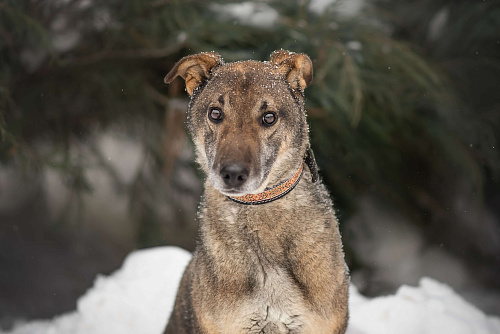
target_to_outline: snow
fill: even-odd
[[[422,334],[445,333],[464,334],[468,333],[481,334],[500,333],[500,318],[489,317],[474,306],[468,303],[448,286],[430,278],[421,278],[418,287],[401,286],[395,295],[368,299],[360,295],[352,284],[350,291],[350,302],[351,316],[348,334],[398,334],[402,333],[409,334]]]
[[[109,276],[98,276],[92,288],[78,300],[76,311],[56,317],[48,321],[34,321],[17,325],[11,332],[0,332],[2,334],[107,334],[111,333],[132,334],[161,334],[173,305],[177,288],[183,271],[191,256],[188,252],[175,247],[159,247],[133,252],[127,257],[121,269]],[[418,287],[403,286],[393,295],[370,299],[361,295],[353,285],[350,290],[350,323],[347,334],[398,334],[403,333],[408,334],[461,333],[490,334],[500,333],[500,319],[486,315],[474,306],[468,303],[448,286],[429,278],[422,278]]]
[[[167,321],[168,315],[171,311],[179,282],[185,267],[191,257],[190,253],[179,248],[171,247],[165,247],[135,251],[126,258],[122,267],[110,276],[104,276],[98,275],[92,288],[87,291],[77,302],[77,311],[59,316],[50,321],[35,321],[17,326],[13,331],[6,333],[19,334],[103,334],[117,333],[124,334],[130,333],[143,334],[161,333]]]
[[[435,41],[442,35],[444,28],[445,27],[449,17],[449,8],[445,6],[435,14],[433,18],[431,20],[428,27],[428,37],[431,41]]]
[[[248,2],[235,3],[219,5],[220,4],[214,4],[210,6],[213,12],[219,15],[220,18],[231,17],[241,24],[254,27],[269,28],[273,26],[277,20],[279,16],[278,12],[264,2],[252,2],[248,1]]]
[[[309,10],[318,15],[321,15],[327,10],[329,6],[335,5],[334,9],[342,16],[347,17],[352,17],[359,14],[365,5],[365,0],[351,0],[347,1],[337,0],[311,0],[309,3]]]

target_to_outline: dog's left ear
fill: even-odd
[[[270,57],[270,62],[278,67],[279,71],[283,73],[291,88],[295,90],[299,90],[303,92],[305,88],[309,85],[313,77],[312,63],[309,57],[305,54],[291,52],[284,50],[275,50]]]
[[[185,80],[186,90],[190,96],[192,95],[194,90],[199,86],[207,79],[208,79],[213,69],[223,64],[222,59],[218,53],[212,52],[204,53],[206,52],[187,56],[178,61],[175,65],[165,77],[163,82],[169,83],[173,81],[177,76],[181,76]]]

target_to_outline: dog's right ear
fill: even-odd
[[[201,85],[203,81],[207,79],[213,69],[223,64],[222,58],[216,52],[210,52],[208,53],[203,53],[187,56],[178,61],[175,65],[165,77],[164,80],[165,83],[170,83],[178,76],[182,77],[185,81],[186,86],[186,90],[190,96],[197,87]]]

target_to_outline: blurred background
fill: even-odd
[[[166,87],[163,77],[181,56],[204,51],[218,51],[227,62],[246,59],[267,60],[272,51],[280,48],[307,53],[314,62],[315,78],[306,92],[312,144],[323,178],[335,201],[353,282],[368,296],[392,293],[402,284],[416,284],[421,276],[429,276],[447,283],[488,314],[500,314],[500,47],[500,1],[414,0],[209,1],[193,0],[0,0],[0,327],[6,329],[19,319],[46,318],[74,309],[77,298],[91,286],[95,275],[113,272],[131,250],[170,244],[193,250],[197,231],[196,212],[202,189],[202,175],[193,160],[192,142],[186,135],[185,120],[188,98],[181,79]]]

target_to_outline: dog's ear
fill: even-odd
[[[208,53],[203,53],[187,56],[178,61],[175,65],[165,77],[164,80],[165,83],[170,83],[178,76],[182,77],[185,80],[186,90],[191,97],[194,90],[205,80],[209,77],[212,70],[217,67],[223,64],[222,58],[216,52],[210,52]]]
[[[291,88],[294,89],[299,89],[302,91],[309,85],[313,77],[312,63],[309,57],[305,54],[295,53],[284,50],[275,50],[270,57],[270,62],[278,67],[279,71],[283,73]]]

